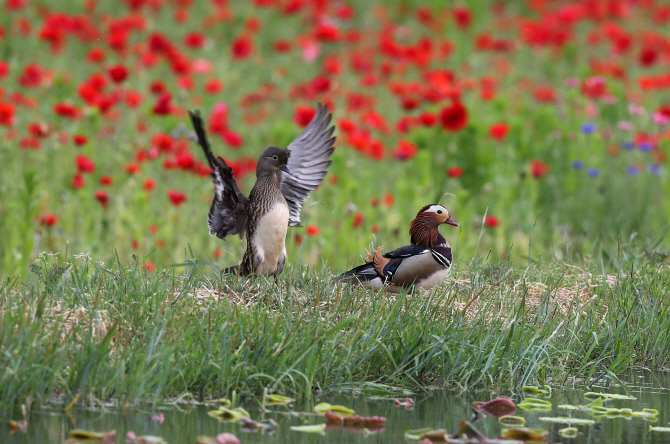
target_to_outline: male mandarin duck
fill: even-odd
[[[228,235],[238,234],[241,239],[247,234],[247,247],[240,265],[223,270],[241,275],[260,274],[277,276],[283,272],[286,260],[285,238],[289,226],[300,227],[300,211],[311,190],[315,190],[325,177],[336,138],[332,137],[335,127],[330,125],[332,117],[327,108],[319,103],[315,116],[298,137],[289,144],[286,150],[273,146],[266,148],[258,160],[256,170],[256,182],[248,197],[241,192],[231,169],[222,157],[214,157],[199,112],[189,112],[199,143],[204,151],[212,170],[215,194],[209,213],[208,221],[209,233],[223,239]]]
[[[384,288],[389,291],[397,293],[413,286],[429,289],[435,286],[449,274],[452,262],[452,251],[449,244],[439,231],[439,225],[444,224],[459,226],[450,216],[446,208],[437,204],[424,206],[418,213],[410,226],[411,245],[401,247],[385,254],[381,254],[381,246],[369,256],[365,264],[352,269],[339,276],[334,278],[335,281],[360,284],[375,289]]]

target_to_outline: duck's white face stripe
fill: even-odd
[[[422,213],[435,213],[447,216],[448,218],[448,212],[446,208],[440,205],[432,205]]]

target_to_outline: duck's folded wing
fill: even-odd
[[[312,120],[298,137],[288,145],[287,150],[289,157],[287,165],[292,174],[283,174],[281,189],[289,207],[289,226],[300,226],[300,212],[303,204],[311,191],[317,188],[325,176],[327,169],[331,163],[330,158],[336,138],[332,136],[336,126],[329,126],[332,119],[332,114],[328,113],[328,107],[319,103],[316,114]]]
[[[228,235],[238,234],[242,239],[247,228],[248,214],[248,199],[241,191],[233,175],[232,170],[221,157],[215,157],[212,153],[200,113],[197,111],[189,113],[198,141],[204,152],[211,168],[215,192],[215,196],[209,211],[208,224],[210,235],[215,235],[223,240]]]
[[[419,245],[408,245],[389,252],[383,255],[383,259],[376,256],[374,261],[379,264],[378,266],[386,281],[402,286],[411,285],[416,279],[424,274],[428,269],[432,270],[432,262],[434,262],[429,248]]]

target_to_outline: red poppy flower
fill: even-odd
[[[234,39],[231,46],[231,55],[234,60],[242,60],[248,58],[252,53],[254,49],[254,44],[252,40],[247,36],[241,36]]]
[[[82,146],[88,143],[88,139],[86,136],[79,134],[75,134],[73,137],[73,141],[75,145],[80,146]]]
[[[14,105],[10,104],[11,103],[0,102],[0,125],[13,126],[16,119],[15,114],[15,109]]]
[[[533,160],[530,164],[530,171],[532,175],[536,178],[541,178],[547,175],[550,170],[549,165],[544,162],[540,160]]]
[[[301,127],[305,127],[309,124],[316,114],[316,110],[309,106],[299,105],[295,108],[294,115],[294,121],[297,125]]]
[[[128,71],[125,66],[120,64],[113,66],[108,69],[108,73],[109,75],[115,83],[122,83],[128,76]]]
[[[179,207],[182,203],[186,201],[186,195],[183,193],[177,192],[172,190],[168,190],[167,194],[169,199],[174,206]]]
[[[223,82],[218,79],[210,79],[205,82],[204,87],[205,92],[209,94],[215,94],[219,93],[224,90],[223,89],[224,87]]]
[[[642,47],[639,57],[639,61],[641,66],[646,68],[652,66],[657,61],[658,57],[658,53],[654,48],[649,46]]]
[[[39,65],[35,64],[30,64],[25,67],[18,80],[19,84],[27,88],[32,88],[40,86],[42,82],[44,75],[43,69]]]
[[[457,166],[453,167],[447,168],[446,175],[451,178],[455,178],[462,177],[464,173],[464,172],[463,168]]]
[[[458,27],[464,29],[468,28],[471,22],[472,18],[472,14],[468,8],[462,7],[458,7],[453,10],[454,14],[454,18]]]
[[[414,157],[418,152],[418,150],[415,145],[408,141],[404,140],[400,140],[398,146],[393,150],[392,155],[395,158],[401,160],[408,160]]]
[[[159,115],[166,115],[170,114],[173,110],[173,106],[171,102],[172,97],[170,93],[165,92],[160,94],[157,100],[152,109],[153,113]]]
[[[306,230],[307,235],[312,236],[316,236],[320,234],[320,228],[314,225],[307,225]]]
[[[78,189],[82,188],[85,184],[85,178],[82,174],[78,173],[75,173],[75,174],[70,185],[73,189]]]
[[[549,87],[537,87],[533,92],[533,97],[537,102],[542,103],[550,103],[556,101],[557,97],[556,93],[553,88]]]
[[[243,144],[243,139],[241,135],[231,130],[226,130],[222,135],[223,141],[228,145],[233,148],[240,148]]]
[[[21,150],[37,150],[41,148],[41,143],[39,139],[35,137],[28,137],[21,139],[21,140],[19,145]]]
[[[154,180],[150,179],[145,179],[143,183],[143,187],[145,190],[150,191],[154,189],[156,185]]]
[[[47,227],[54,226],[58,221],[58,217],[51,213],[46,213],[40,217],[40,225],[45,226],[49,226]]]
[[[86,58],[87,60],[88,61],[92,63],[99,63],[105,60],[105,53],[103,49],[101,48],[93,48],[88,51]]]
[[[99,180],[99,183],[104,186],[109,186],[113,185],[113,179],[111,176],[105,175],[106,176],[101,176]]]
[[[497,217],[491,215],[487,215],[484,219],[483,223],[484,225],[485,226],[495,228],[499,226],[499,221]]]
[[[184,41],[185,46],[195,49],[199,49],[203,47],[206,41],[205,37],[203,34],[196,32],[191,32],[185,36]]]
[[[430,127],[434,126],[437,121],[437,117],[434,113],[424,112],[418,116],[418,120],[423,126]]]
[[[99,202],[102,206],[103,208],[107,208],[109,198],[106,192],[102,190],[100,190],[96,192],[95,197]]]
[[[124,169],[124,170],[127,174],[132,175],[138,174],[141,170],[141,169],[140,165],[135,162],[129,162]]]
[[[73,105],[65,102],[54,105],[53,108],[54,112],[62,117],[66,117],[72,119],[76,119],[82,114],[80,110]]]
[[[155,266],[152,262],[148,261],[143,264],[143,265],[147,272],[151,272],[155,271]]]
[[[93,173],[96,168],[94,161],[82,154],[80,154],[75,157],[75,163],[77,168],[79,172],[86,173]]]
[[[7,62],[0,60],[0,79],[5,78],[9,71],[9,65]],[[2,40],[1,38],[0,36],[0,40]]]
[[[442,128],[448,131],[455,132],[464,128],[468,122],[468,117],[466,108],[459,102],[455,102],[451,105],[442,109],[439,116]]]
[[[281,39],[283,40],[278,40],[273,43],[273,48],[276,53],[284,53],[290,51],[291,47],[290,41],[286,40]]]
[[[388,192],[386,192],[384,196],[384,205],[388,207],[390,207],[394,205],[395,201],[394,196],[392,193]]]
[[[508,128],[507,124],[503,123],[497,123],[490,126],[489,132],[489,137],[490,137],[499,141],[503,141],[508,133]]]
[[[133,90],[127,90],[125,94],[125,101],[127,106],[131,108],[134,108],[138,106],[142,101],[142,96],[140,92]]]
[[[360,211],[358,213],[357,211],[354,217],[353,223],[353,227],[355,228],[358,228],[362,223],[364,219],[364,217]]]

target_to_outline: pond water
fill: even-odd
[[[117,430],[115,443],[123,443],[127,432],[132,431],[139,435],[159,435],[170,443],[195,443],[198,435],[214,436],[224,432],[234,433],[243,443],[365,443],[369,444],[403,442],[405,430],[428,427],[445,428],[451,433],[456,432],[462,419],[470,420],[472,416],[472,401],[487,401],[499,395],[511,395],[517,404],[525,395],[519,394],[479,392],[461,394],[442,392],[412,397],[417,401],[413,410],[396,407],[391,400],[336,394],[321,395],[310,401],[293,403],[292,408],[274,405],[272,412],[262,414],[256,402],[244,404],[253,419],[274,418],[280,425],[274,434],[242,432],[238,424],[220,422],[206,414],[213,408],[204,406],[158,407],[126,413],[116,410],[97,411],[85,410],[72,411],[72,420],[61,411],[46,409],[29,415],[27,432],[10,434],[5,423],[0,428],[0,444],[39,443],[62,443],[68,439],[70,430],[78,428],[94,431]],[[658,420],[652,423],[641,418],[601,418],[593,425],[578,425],[579,436],[571,439],[559,436],[558,430],[566,425],[543,423],[537,418],[548,416],[572,416],[582,418],[591,418],[587,413],[566,411],[557,409],[558,404],[586,405],[590,401],[582,396],[589,390],[613,393],[627,393],[622,387],[607,389],[598,386],[563,390],[554,389],[550,399],[553,405],[551,412],[527,412],[518,408],[515,415],[525,417],[527,427],[545,428],[550,431],[547,443],[604,443],[615,444],[670,443],[670,432],[649,431],[649,426],[670,427],[670,391],[664,387],[670,386],[670,373],[650,374],[643,376],[631,375],[628,393],[637,400],[613,400],[606,403],[607,407],[630,408],[637,411],[647,408],[658,409]],[[317,402],[327,402],[351,407],[361,416],[383,416],[387,418],[383,428],[368,434],[362,429],[329,428],[324,435],[303,433],[290,430],[290,426],[325,422],[324,417],[311,415],[302,418],[289,414],[290,410],[312,412]],[[474,424],[480,431],[491,438],[499,435],[503,427],[496,418],[488,416]],[[164,413],[164,423],[149,420],[149,415]]]

